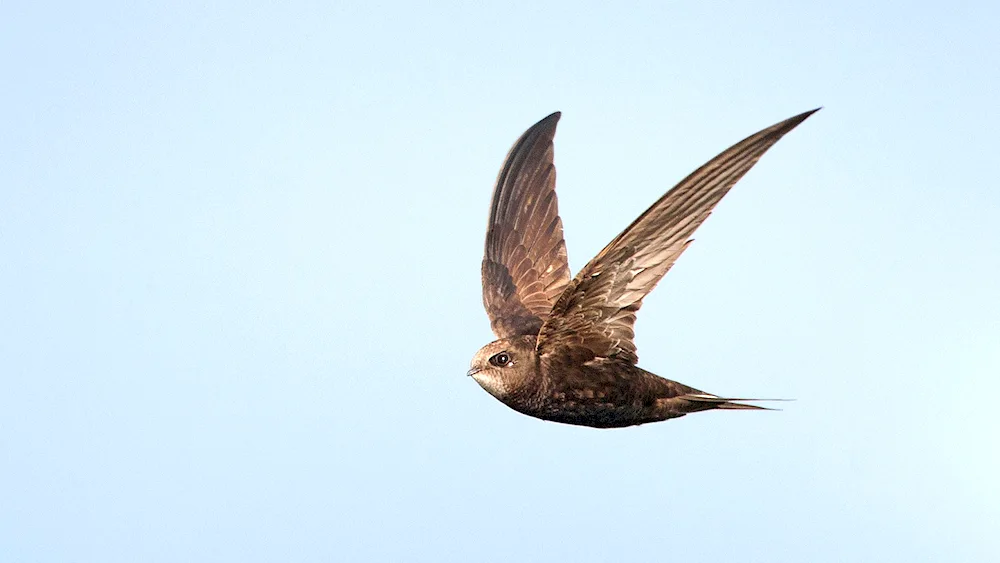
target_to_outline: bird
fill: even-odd
[[[741,410],[769,410],[741,399],[721,397],[660,376],[639,367],[633,325],[643,300],[692,242],[691,236],[733,186],[738,182],[777,141],[821,108],[816,108],[761,130],[725,150],[665,193],[571,278],[556,195],[553,141],[561,112],[552,113],[525,131],[509,150],[494,185],[482,265],[483,303],[496,339],[476,352],[467,373],[488,393],[517,412],[547,421],[599,428],[619,428],[678,418],[690,413],[718,409]]]

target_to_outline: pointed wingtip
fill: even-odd
[[[824,108],[821,106],[810,110],[806,111],[787,120],[786,119],[786,123],[793,123],[797,125],[809,117]]]
[[[521,139],[526,139],[541,131],[547,131],[550,135],[554,135],[556,127],[561,116],[561,112],[556,111],[540,120],[526,130]]]
[[[802,113],[777,123],[745,139],[764,138],[771,140],[769,146],[795,128],[812,115],[823,108],[819,107]]]

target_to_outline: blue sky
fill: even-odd
[[[720,561],[996,561],[1000,556],[1000,447],[1000,197],[995,168],[1000,126],[1000,10],[995,3],[673,3],[347,3],[88,5],[7,2],[0,9],[0,546],[3,561]],[[719,412],[607,432],[543,422],[509,411],[464,375],[473,353],[492,338],[480,301],[479,266],[491,185],[508,147],[526,127],[554,110],[564,111],[555,143],[560,203],[572,268],[578,268],[680,178],[734,142],[774,122],[820,105],[825,108],[781,141],[731,193],[696,235],[697,241],[647,300],[636,323],[640,364],[655,373],[722,395],[795,398],[778,413]]]

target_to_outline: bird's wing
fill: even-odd
[[[635,315],[643,299],[667,272],[690,243],[690,237],[729,190],[758,160],[778,140],[817,110],[813,110],[791,118],[759,132],[734,145],[691,174],[658,200],[585,266],[560,296],[539,334],[537,348],[540,354],[571,353],[580,360],[596,357],[616,358],[635,364],[638,360],[633,340]]]
[[[562,226],[558,211],[555,183],[556,174],[553,162],[553,140],[560,114],[556,112],[540,121],[526,131],[511,148],[498,175],[493,195],[482,266],[483,300],[494,333],[500,338],[537,333],[570,279]]]

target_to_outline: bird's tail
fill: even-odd
[[[744,401],[786,401],[786,399],[760,399],[738,398],[729,398],[721,397],[705,393],[690,394],[682,395],[680,398],[700,406],[697,410],[723,409],[724,410],[767,410],[772,411],[781,409],[770,408],[746,403]]]

